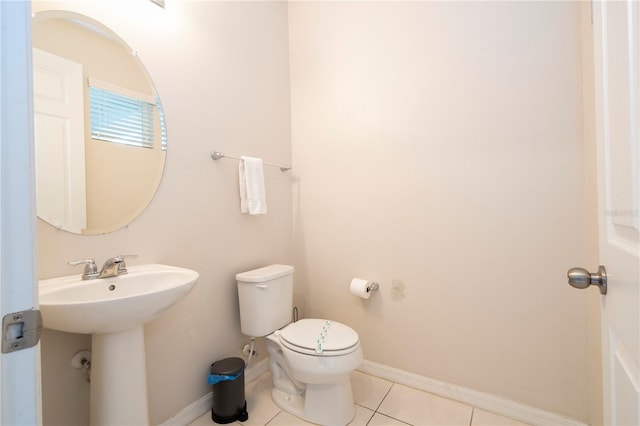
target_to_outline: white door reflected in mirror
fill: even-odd
[[[34,110],[34,121],[36,160],[36,201],[40,218],[57,227],[76,233],[81,233],[86,227],[86,192],[83,93],[83,70],[80,64],[38,49],[33,48]]]

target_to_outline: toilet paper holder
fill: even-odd
[[[366,291],[369,292],[375,291],[379,289],[379,284],[376,282],[372,282],[368,284],[366,288]]]

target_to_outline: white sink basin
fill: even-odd
[[[81,280],[81,275],[76,275],[39,281],[40,308],[45,328],[61,331],[86,334],[109,333],[134,327],[155,319],[183,298],[194,286],[199,276],[197,272],[182,268],[156,264],[128,267],[128,274],[110,278],[89,280]]]

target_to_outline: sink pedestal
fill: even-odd
[[[146,377],[146,364],[143,325],[120,331],[92,335],[92,354],[90,396],[90,424],[94,426],[129,425],[136,426],[149,425],[149,419]]]

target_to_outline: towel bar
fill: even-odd
[[[221,152],[215,151],[214,151],[210,153],[210,155],[213,160],[218,160],[223,158],[227,158],[239,160],[242,158],[238,157],[227,155]],[[291,169],[291,166],[282,165],[266,162],[263,161],[264,166],[265,165],[277,167],[283,172],[287,171]]]

